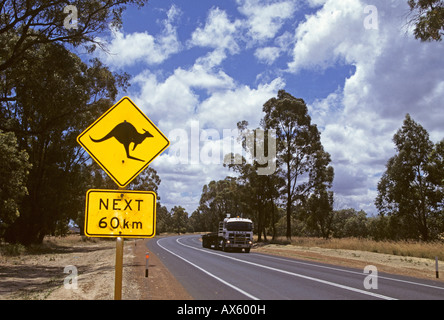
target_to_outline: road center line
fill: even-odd
[[[343,289],[355,292],[374,297],[386,300],[397,300],[397,299],[383,295],[351,287],[332,282],[296,273],[291,272],[284,270],[271,267],[243,260],[238,259],[233,257],[202,249],[193,247],[182,243],[178,240],[184,239],[183,237],[181,238],[177,238],[176,242],[181,245],[192,249],[219,256],[229,259],[247,264],[253,265],[258,267],[282,273],[309,280],[340,288]]]
[[[213,278],[226,285],[253,300],[258,300],[260,299],[256,297],[233,285],[220,278],[204,269],[186,259],[179,255],[166,248],[159,243],[159,242],[164,239],[159,239],[157,242],[158,246],[160,247],[171,254],[181,259],[187,263],[198,269]]]

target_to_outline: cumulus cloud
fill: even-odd
[[[292,18],[296,8],[296,1],[269,1],[247,0],[237,0],[238,6],[239,4],[238,10],[247,17],[248,35],[255,41],[262,41],[271,39],[275,37],[282,26],[285,20]]]
[[[200,104],[199,109],[199,119],[207,126],[222,129],[236,128],[237,121],[247,120],[253,126],[259,126],[259,120],[263,117],[262,110],[262,105],[269,99],[275,95],[277,91],[285,86],[285,82],[281,78],[277,78],[269,83],[261,84],[255,89],[245,85],[237,87],[231,90],[225,90],[216,92]]]
[[[240,25],[240,20],[233,21],[229,21],[226,11],[214,7],[209,13],[204,27],[198,27],[192,34],[189,43],[191,45],[214,48],[226,49],[232,54],[238,53],[240,49],[236,39],[236,33]]]
[[[226,59],[228,54],[232,55],[237,54],[241,51],[241,46],[248,47],[254,45],[254,43],[264,43],[270,40],[276,40],[277,45],[260,48],[256,50],[255,55],[259,61],[268,64],[272,64],[286,48],[287,44],[283,43],[278,34],[285,21],[291,19],[296,9],[296,3],[293,1],[269,1],[237,0],[238,11],[244,15],[246,19],[238,19],[230,20],[226,12],[218,8],[212,8],[208,15],[205,25],[197,28],[192,34],[191,38],[188,42],[188,47],[196,46],[212,48],[215,49],[197,60],[203,65],[210,67],[218,66]],[[284,33],[284,35],[288,38],[288,33]]]
[[[235,84],[234,80],[221,70],[206,69],[201,65],[197,63],[188,69],[179,67],[169,76],[164,79],[160,76],[147,70],[135,77],[132,81],[138,93],[136,99],[155,119],[160,119],[159,122],[168,130],[186,126],[189,120],[195,118],[201,103],[197,90],[203,90],[208,92],[212,96],[221,92],[230,90],[234,88]]]
[[[263,48],[259,48],[255,51],[255,55],[258,60],[269,65],[273,64],[274,61],[279,57],[281,49],[277,47],[265,47]]]
[[[378,32],[366,32],[363,25],[363,21],[365,17],[363,12],[365,7],[359,0],[354,0],[334,1],[330,0],[325,3],[323,7],[314,14],[309,16],[306,20],[297,27],[295,36],[296,40],[296,44],[293,51],[293,61],[288,64],[289,71],[297,73],[300,69],[309,68],[320,68],[324,69],[337,63],[343,61],[349,64],[356,63],[356,60],[360,58],[361,53],[370,58],[378,53]]]
[[[202,47],[206,47],[214,49],[205,56],[199,58],[198,63],[210,68],[221,64],[223,60],[227,57],[227,53],[233,55],[240,52],[240,47],[238,43],[239,39],[239,29],[242,24],[240,20],[231,21],[228,17],[226,11],[216,8],[212,8],[209,13],[206,21],[205,26],[196,28],[192,34],[191,38],[188,42],[189,47],[197,46]]]
[[[179,52],[182,46],[178,38],[176,28],[173,24],[175,20],[179,15],[180,11],[174,4],[167,13],[167,19],[162,21],[163,29],[161,33],[157,35],[152,35],[147,32],[136,32],[127,34],[123,31],[117,30],[112,30],[112,35],[110,40],[102,39],[97,40],[104,43],[107,48],[108,53],[100,52],[100,57],[109,65],[116,68],[121,68],[134,65],[141,62],[147,65],[157,65],[163,62],[172,55]]]

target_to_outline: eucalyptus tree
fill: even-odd
[[[279,172],[286,183],[281,191],[286,210],[286,238],[291,240],[291,216],[296,202],[303,204],[314,190],[320,192],[331,187],[334,175],[334,170],[329,164],[331,160],[330,156],[324,149],[321,142],[320,135],[316,125],[311,123],[311,118],[304,100],[296,98],[284,90],[280,90],[276,98],[272,98],[265,103],[263,107],[264,117],[260,123],[265,130],[275,130],[277,147],[277,162],[280,168]]]
[[[444,2],[441,0],[408,0],[412,15],[413,15],[410,22],[415,25],[414,33],[416,38],[422,41],[441,41],[444,34]]]
[[[398,226],[397,230],[391,231],[398,233],[404,238],[420,238],[425,241],[435,238],[444,231],[444,226],[442,222],[444,214],[444,140],[434,144],[430,139],[427,131],[407,114],[402,126],[393,137],[397,153],[387,162],[386,170],[378,184],[378,194],[375,203],[381,215],[391,217]]]

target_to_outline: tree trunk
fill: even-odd
[[[276,227],[275,214],[274,201],[272,196],[271,198],[271,214],[272,232],[272,240],[275,240],[276,236]]]
[[[291,207],[292,203],[291,190],[291,176],[290,167],[290,163],[288,160],[287,165],[287,198],[286,211],[287,225],[286,236],[287,240],[291,241]]]

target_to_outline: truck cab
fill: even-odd
[[[228,249],[243,249],[247,253],[249,252],[253,243],[253,223],[250,219],[246,219],[237,217],[235,218],[231,218],[227,217],[223,221],[219,223],[219,230],[218,234],[221,242],[221,247],[224,252]]]
[[[244,250],[245,253],[249,253],[253,243],[253,224],[252,220],[238,217],[232,218],[228,215],[223,221],[219,222],[218,233],[212,233],[202,236],[202,243],[203,247],[220,249],[224,251],[233,250]]]

